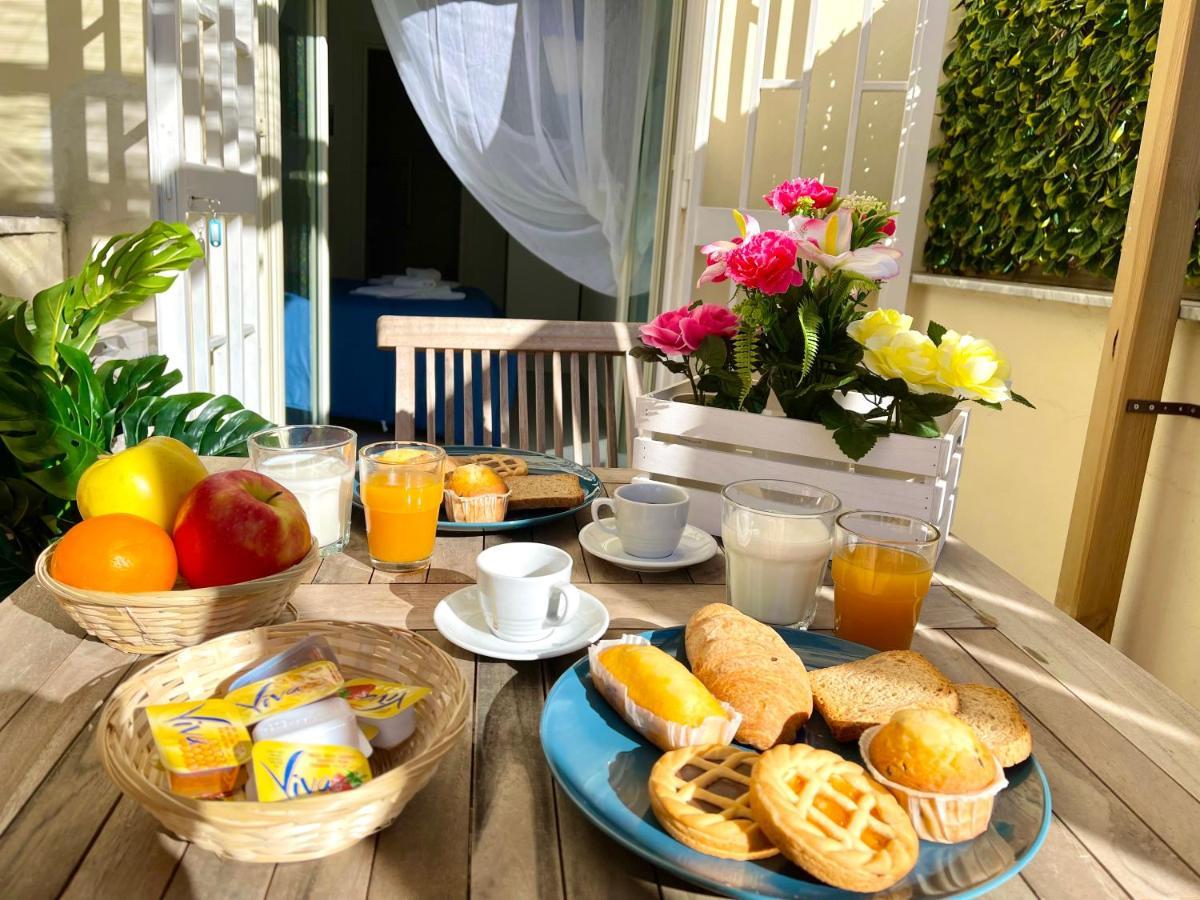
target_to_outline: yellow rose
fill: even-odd
[[[871,372],[884,378],[902,378],[915,393],[949,393],[949,389],[938,382],[938,350],[929,337],[918,331],[904,331],[894,335],[887,343],[874,347],[866,347],[863,362]]]
[[[1010,365],[1006,359],[989,341],[947,330],[937,348],[938,357],[937,378],[939,382],[965,398],[1000,403],[1010,399]]]
[[[886,344],[894,337],[911,329],[913,318],[893,309],[877,309],[868,313],[862,318],[850,324],[847,328],[847,334],[854,340],[865,347],[876,349]]]

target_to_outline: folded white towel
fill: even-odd
[[[386,275],[382,277],[369,279],[369,284],[388,285],[409,288],[431,288],[439,285],[439,280],[434,278],[391,275]]]
[[[465,298],[465,293],[453,290],[450,286],[446,285],[438,287],[406,287],[384,284],[369,284],[352,290],[350,293],[396,299],[431,300],[457,300]]]
[[[419,268],[407,267],[405,275],[410,278],[431,279],[436,282],[441,282],[441,274],[439,270],[428,268]]]

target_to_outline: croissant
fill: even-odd
[[[690,618],[685,629],[685,648],[693,673],[718,700],[725,702],[743,715],[736,740],[764,751],[777,744],[794,742],[797,733],[810,717],[813,705],[808,673],[799,657],[773,629],[743,614],[727,604],[716,603],[700,608]]]

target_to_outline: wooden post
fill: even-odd
[[[1138,162],[1100,370],[1093,403],[1057,593],[1058,605],[1103,638],[1111,639],[1155,425],[1155,416],[1125,412],[1128,399],[1160,399],[1180,306],[1180,298],[1200,200],[1200,141],[1196,140],[1195,123],[1200,120],[1200,0],[1165,0]]]

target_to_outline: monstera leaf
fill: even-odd
[[[242,456],[246,454],[246,442],[251,435],[271,425],[269,421],[242,406],[235,398],[227,395],[215,396],[204,393],[185,393],[162,397],[144,397],[132,404],[120,422],[128,446],[134,445],[153,433],[178,438],[202,456]]]

